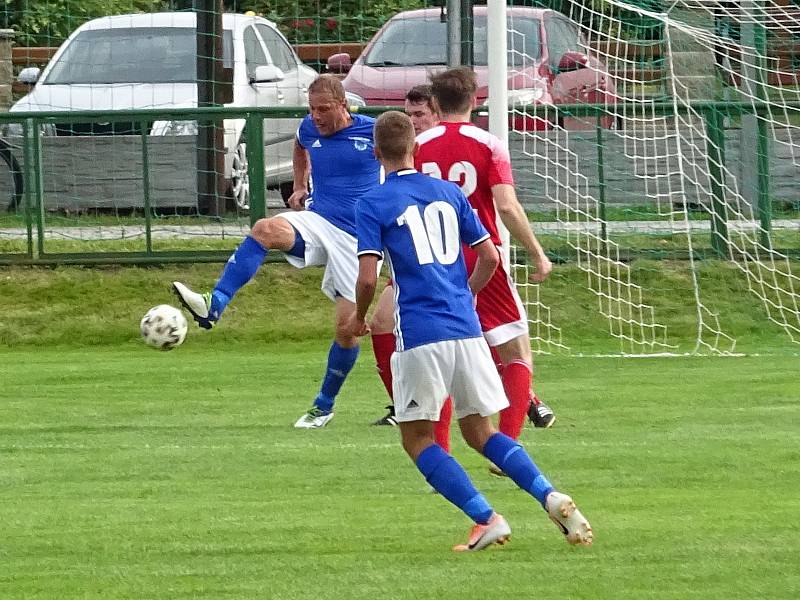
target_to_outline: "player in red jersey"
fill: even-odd
[[[431,76],[432,91],[440,109],[441,123],[417,136],[419,148],[415,161],[416,168],[421,172],[457,183],[465,194],[497,246],[503,248],[498,229],[498,221],[502,222],[516,242],[524,247],[535,268],[529,279],[537,283],[545,280],[553,267],[532,231],[526,215],[516,196],[508,149],[497,137],[471,124],[470,117],[475,101],[477,86],[474,71],[460,66]],[[485,338],[500,360],[502,381],[511,405],[500,414],[499,429],[514,439],[519,437],[531,403],[532,358],[526,313],[511,276],[508,265],[504,260],[489,283],[478,295],[476,306]],[[475,256],[468,249],[465,253],[469,269],[474,265]]]

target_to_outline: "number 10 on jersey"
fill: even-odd
[[[459,257],[460,243],[458,217],[455,210],[451,204],[441,201],[435,201],[426,206],[422,214],[418,205],[410,205],[396,221],[399,226],[407,226],[411,235],[419,265],[434,263],[434,257],[439,264],[447,265],[452,264]]]

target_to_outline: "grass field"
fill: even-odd
[[[450,545],[464,541],[470,522],[443,499],[429,494],[425,482],[399,447],[397,430],[367,425],[383,413],[385,398],[367,347],[344,388],[335,420],[322,431],[297,431],[290,426],[307,407],[319,387],[330,331],[315,275],[270,268],[244,294],[216,332],[191,331],[185,345],[169,354],[150,350],[135,338],[138,318],[149,305],[170,300],[163,285],[178,274],[204,284],[217,268],[213,265],[164,269],[6,269],[0,272],[0,299],[6,308],[0,319],[0,598],[277,598],[399,598],[612,598],[797,598],[800,590],[798,563],[800,454],[796,443],[800,416],[797,355],[776,341],[777,352],[740,358],[689,357],[665,359],[542,357],[537,360],[537,391],[559,414],[553,430],[525,430],[522,440],[554,483],[574,496],[596,531],[592,548],[571,548],[530,497],[487,473],[485,460],[457,442],[453,451],[513,529],[511,544],[468,556],[451,553]]]

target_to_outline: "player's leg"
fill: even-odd
[[[227,262],[212,292],[202,294],[193,291],[181,282],[173,282],[173,289],[181,303],[191,314],[200,327],[210,329],[219,318],[226,307],[238,290],[254,277],[270,249],[290,251],[302,240],[290,223],[279,217],[259,219],[254,225],[250,235],[239,245]]]
[[[498,424],[499,430],[513,439],[518,439],[520,435],[526,419],[531,400],[531,396],[532,356],[527,333],[513,338],[493,347],[502,363],[502,380],[504,389],[509,402],[509,407],[501,411]]]
[[[452,398],[448,396],[445,401],[440,412],[438,421],[434,422],[434,436],[437,444],[441,446],[445,451],[450,452],[450,431],[453,409],[453,403]]]
[[[503,542],[511,533],[504,519],[495,513],[484,497],[478,492],[459,463],[434,441],[433,422],[440,414],[454,367],[454,340],[425,345],[401,352],[397,352],[392,356],[393,392],[403,447],[432,488],[464,512],[475,522],[469,542],[458,550],[477,550],[496,542]]]
[[[316,428],[325,426],[334,416],[334,404],[344,382],[356,361],[360,350],[357,337],[353,336],[346,332],[346,326],[355,311],[355,304],[347,299],[339,297],[336,301],[335,320],[335,338],[329,350],[325,375],[319,392],[314,401],[310,410],[295,423],[295,428]]]
[[[516,440],[520,436],[531,403],[532,359],[528,330],[527,315],[513,281],[508,274],[504,264],[498,268],[489,282],[478,295],[476,307],[486,339],[495,352],[504,387],[509,400],[509,407],[501,412],[499,426],[500,430]]]
[[[465,513],[475,524],[467,543],[453,548],[458,551],[479,550],[495,543],[504,543],[510,535],[511,531],[505,519],[495,512],[484,496],[478,491],[461,465],[449,454],[433,441],[433,423],[429,421],[399,422],[403,447],[430,485],[441,495]]]
[[[370,329],[373,351],[376,361],[377,370],[391,400],[393,395],[392,388],[392,375],[390,365],[391,357],[395,350],[394,321],[394,288],[390,280],[380,295],[370,322]],[[434,422],[434,434],[436,441],[445,451],[450,452],[450,425],[452,413],[452,400],[448,397],[444,404],[438,421]],[[393,426],[397,424],[393,402],[387,408],[388,414],[374,421],[373,425],[388,425]]]
[[[519,487],[533,496],[543,507],[572,544],[590,544],[592,540],[591,528],[569,497],[556,491],[520,444],[508,436],[496,430],[489,417],[508,405],[502,385],[484,340],[461,340],[458,344],[457,368],[452,378],[452,393],[455,400],[455,410],[464,439],[473,448],[503,470]]]
[[[315,428],[324,426],[332,419],[336,398],[359,353],[358,339],[346,332],[346,326],[355,310],[355,287],[358,271],[358,263],[355,238],[313,212],[304,211],[295,213],[285,213],[287,218],[306,241],[303,259],[289,254],[286,259],[292,264],[299,267],[317,265],[325,265],[321,288],[324,294],[335,303],[335,338],[329,349],[326,370],[320,390],[310,410],[295,423],[296,428]]]
[[[392,379],[390,363],[391,356],[395,350],[394,321],[394,288],[390,281],[380,295],[369,325],[373,351],[375,357],[377,372],[385,387],[391,401],[392,397]],[[394,407],[391,403],[387,406],[388,414],[373,422],[373,425],[388,425],[393,426],[397,424],[394,412]]]
[[[521,488],[537,500],[566,537],[568,542],[575,545],[591,545],[593,538],[591,526],[578,509],[570,496],[557,491],[542,473],[530,456],[520,444],[508,436],[496,430],[489,419],[478,414],[463,416],[459,421],[463,436],[468,445],[497,465]]]

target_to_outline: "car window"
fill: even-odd
[[[370,66],[392,66],[443,65],[447,64],[447,24],[441,22],[437,14],[436,19],[396,19],[391,22],[375,41],[365,58],[365,65]],[[537,59],[541,56],[540,39],[540,22],[536,19],[508,17],[508,47],[509,65],[519,65]],[[485,16],[476,16],[474,23],[474,60],[476,65],[484,67],[487,63],[487,25]]]
[[[551,18],[545,21],[545,27],[547,35],[547,45],[550,65],[553,69],[557,68],[558,64],[565,53],[570,51],[583,52],[580,43],[578,30],[566,22],[560,19]]]
[[[541,57],[541,38],[540,31],[541,23],[538,19],[522,18],[516,18],[509,16],[507,23],[507,41],[508,65],[517,67],[527,65]],[[475,65],[488,65],[488,44],[486,39],[487,31],[485,20],[481,18],[481,24],[475,26]]]
[[[106,84],[129,83],[175,83],[196,81],[196,28],[174,27],[142,27],[89,30],[81,32],[70,42],[49,73],[43,84]]]
[[[264,24],[257,24],[256,26],[265,44],[274,64],[287,73],[297,68],[297,62],[294,54],[292,50],[276,31]]]
[[[223,68],[230,69],[234,68],[234,53],[233,32],[229,29],[225,29],[223,32]]]
[[[267,65],[268,61],[261,42],[252,26],[245,28],[243,40],[244,41],[246,69],[248,77],[253,77],[257,66]]]

